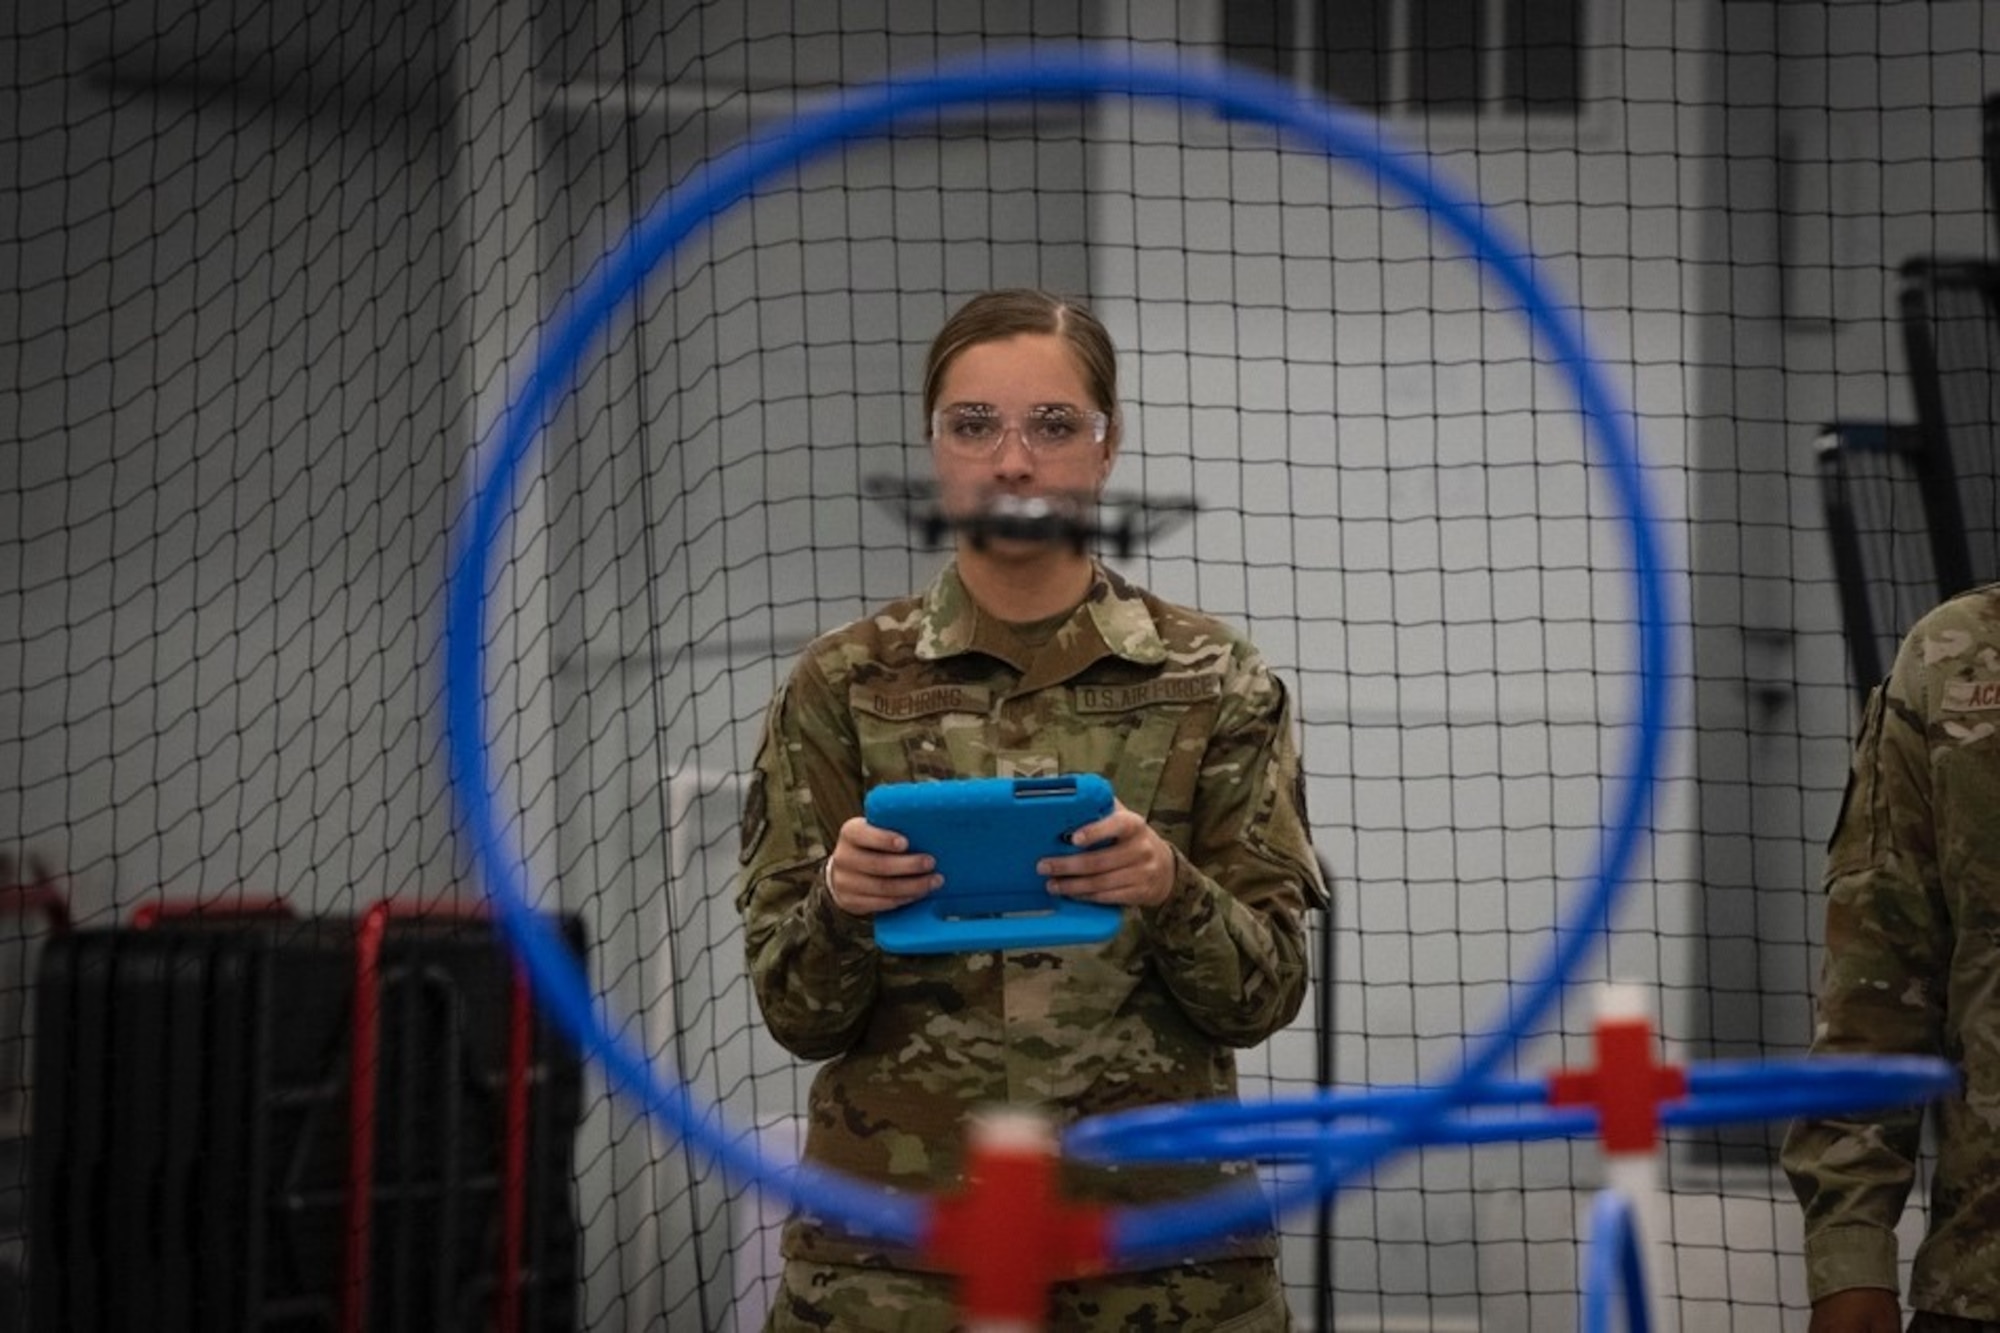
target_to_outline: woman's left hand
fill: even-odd
[[[1044,858],[1036,868],[1048,882],[1049,891],[1058,896],[1108,905],[1146,907],[1161,905],[1171,896],[1176,880],[1176,857],[1173,849],[1140,815],[1116,801],[1113,813],[1074,831],[1070,841],[1087,850],[1068,855]]]

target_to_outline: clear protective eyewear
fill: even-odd
[[[981,405],[959,405],[935,410],[930,421],[932,436],[954,452],[964,456],[984,458],[999,453],[1009,432],[1017,434],[1027,449],[1036,454],[1052,454],[1087,442],[1100,446],[1108,436],[1109,418],[1103,411],[1085,410],[1062,404],[1041,405],[1018,415],[1009,415]]]

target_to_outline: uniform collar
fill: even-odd
[[[1046,675],[1053,666],[1064,677],[1109,654],[1144,666],[1164,662],[1167,653],[1151,611],[1138,589],[1117,574],[1093,561],[1093,577],[1082,604],[1042,656],[1060,658],[1044,667],[1039,662],[1036,675]],[[946,565],[923,595],[918,620],[917,657],[937,661],[969,651],[974,641],[978,611],[953,562]]]

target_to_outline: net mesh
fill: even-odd
[[[287,902],[304,915],[475,897],[444,771],[440,637],[446,561],[489,427],[522,383],[538,328],[637,216],[729,147],[848,88],[955,56],[1108,39],[1172,62],[1240,61],[1371,110],[1535,256],[1637,414],[1693,652],[1676,669],[1684,720],[1636,889],[1585,970],[1650,986],[1672,1057],[1795,1054],[1809,1037],[1821,850],[1843,783],[1855,705],[1814,446],[1828,423],[1912,419],[1898,319],[1902,265],[1916,255],[1985,256],[1991,231],[1979,116],[1996,40],[1986,6],[1378,0],[1378,4],[879,3],[18,0],[0,52],[0,848],[7,850],[0,1099],[8,1163],[31,1153],[27,996],[52,897],[79,927],[126,922],[150,904]],[[790,1154],[809,1072],[764,1033],[745,977],[733,893],[738,810],[763,710],[803,642],[925,582],[941,561],[868,486],[925,475],[916,410],[921,353],[947,310],[982,287],[1032,284],[1088,297],[1122,346],[1127,440],[1114,485],[1200,505],[1193,520],[1115,564],[1148,587],[1243,625],[1295,692],[1317,844],[1337,880],[1329,967],[1296,1025],[1244,1057],[1247,1095],[1439,1077],[1544,958],[1593,853],[1631,726],[1635,660],[1628,546],[1549,351],[1424,212],[1347,166],[1192,106],[1110,100],[966,109],[839,149],[778,178],[696,235],[625,309],[549,422],[499,556],[487,686],[503,789],[544,904],[579,915],[607,1020],[710,1099],[731,1129]],[[1574,1327],[1583,1214],[1602,1169],[1589,1143],[1439,1148],[1384,1164],[1320,1216],[1285,1218],[1285,1274],[1298,1314],[1381,1331]],[[777,1211],[648,1124],[593,1077],[575,1161],[587,1327],[754,1328],[774,1275]],[[1773,1125],[1677,1137],[1658,1245],[1668,1306],[1687,1329],[1796,1327],[1804,1302],[1796,1210],[1773,1164]],[[1516,1058],[1524,1074],[1588,1060],[1591,1009],[1580,992]],[[26,1167],[0,1184],[8,1273],[20,1277]]]

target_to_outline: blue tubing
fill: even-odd
[[[1437,177],[1427,160],[1391,146],[1377,122],[1335,106],[1303,99],[1295,88],[1253,71],[1167,65],[1125,49],[1039,54],[1029,48],[837,94],[774,133],[759,134],[693,175],[643,215],[553,319],[525,382],[485,443],[469,515],[455,535],[445,631],[447,732],[452,782],[478,873],[548,1012],[589,1054],[603,1062],[613,1088],[630,1096],[738,1183],[754,1183],[853,1232],[908,1246],[921,1238],[930,1205],[811,1167],[771,1162],[726,1127],[683,1083],[661,1079],[642,1052],[605,1020],[552,928],[532,912],[523,858],[496,803],[484,698],[486,586],[519,476],[557,402],[572,392],[585,355],[601,343],[613,319],[679,245],[766,180],[852,139],[883,133],[920,114],[968,104],[1120,96],[1193,102],[1227,118],[1263,122],[1360,169],[1427,210],[1522,311],[1544,356],[1573,384],[1596,459],[1627,534],[1638,643],[1634,735],[1616,780],[1612,812],[1587,889],[1544,966],[1449,1082],[1416,1095],[1404,1116],[1343,1134],[1342,1150],[1322,1155],[1309,1178],[1282,1186],[1268,1202],[1259,1191],[1222,1191],[1206,1199],[1113,1213],[1112,1250],[1122,1262],[1170,1254],[1329,1193],[1356,1170],[1429,1136],[1456,1105],[1472,1100],[1482,1082],[1553,1002],[1603,926],[1644,839],[1670,711],[1669,678],[1676,636],[1655,518],[1630,416],[1587,351],[1579,317],[1544,293],[1521,247],[1501,237],[1470,200]]]
[[[1623,1292],[1627,1333],[1650,1333],[1651,1322],[1639,1226],[1634,1201],[1613,1190],[1600,1191],[1593,1208],[1583,1287],[1582,1333],[1608,1333],[1612,1326],[1615,1294]]]
[[[1435,1093],[1427,1088],[1389,1087],[1250,1103],[1223,1101],[1148,1108],[1081,1121],[1065,1134],[1065,1149],[1078,1159],[1100,1164],[1133,1164],[1201,1160],[1313,1161],[1349,1150],[1349,1135],[1331,1126],[1342,1120],[1389,1121],[1427,1108]],[[1672,1128],[1842,1113],[1864,1113],[1926,1101],[1953,1090],[1959,1075],[1947,1061],[1923,1057],[1830,1057],[1773,1062],[1713,1062],[1688,1068],[1688,1096],[1661,1106],[1661,1125]],[[1596,1109],[1582,1106],[1548,1107],[1546,1080],[1491,1080],[1481,1083],[1431,1128],[1426,1143],[1470,1144],[1594,1136],[1599,1128]],[[1488,1113],[1491,1107],[1522,1109]]]

